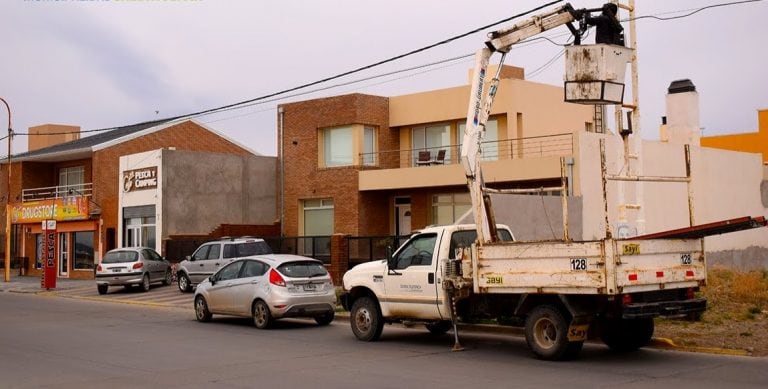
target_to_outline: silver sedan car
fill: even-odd
[[[168,286],[172,281],[172,275],[170,263],[152,249],[147,247],[131,247],[109,250],[97,266],[95,277],[99,294],[106,294],[110,286],[121,286],[128,288],[138,284],[144,292],[149,291],[151,283],[159,282]]]
[[[319,325],[326,325],[333,321],[336,302],[335,289],[330,276],[321,262],[311,258],[293,255],[273,254],[239,259],[221,268],[213,275],[197,286],[194,299],[194,306],[197,320],[203,322],[210,321],[213,314],[221,314],[253,318],[254,325],[260,329],[269,328],[278,318],[297,317],[313,318]]]

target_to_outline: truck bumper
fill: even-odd
[[[634,303],[629,304],[623,307],[622,314],[622,318],[627,319],[635,319],[661,317],[672,318],[689,316],[704,312],[706,310],[707,300],[704,298],[698,298],[689,300]]]

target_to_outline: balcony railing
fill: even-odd
[[[493,161],[497,160],[552,156],[566,156],[573,155],[573,133],[562,134],[482,142],[481,146],[482,152],[481,159],[485,161]],[[453,144],[426,148],[383,151],[371,153],[360,153],[360,161],[374,161],[378,163],[364,164],[364,168],[382,168],[386,169],[454,164],[460,162],[460,145]]]
[[[36,188],[22,190],[22,201],[26,202],[64,198],[74,196],[80,196],[91,197],[93,190],[93,183],[86,183],[82,184]]]

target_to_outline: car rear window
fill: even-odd
[[[136,262],[138,259],[138,253],[134,251],[113,251],[106,254],[102,260],[102,263],[115,263]]]
[[[266,242],[262,241],[252,241],[254,242],[249,242],[234,244],[226,244],[224,250],[224,258],[234,258],[257,255],[272,254],[272,250]]]
[[[276,268],[284,275],[292,278],[310,277],[326,276],[328,273],[322,263],[311,261],[302,261],[300,262],[292,262],[284,263]]]

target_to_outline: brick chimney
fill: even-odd
[[[42,125],[30,127],[28,131],[28,151],[32,151],[67,142],[81,138],[80,137],[80,127],[76,126],[56,124],[45,124]]]

